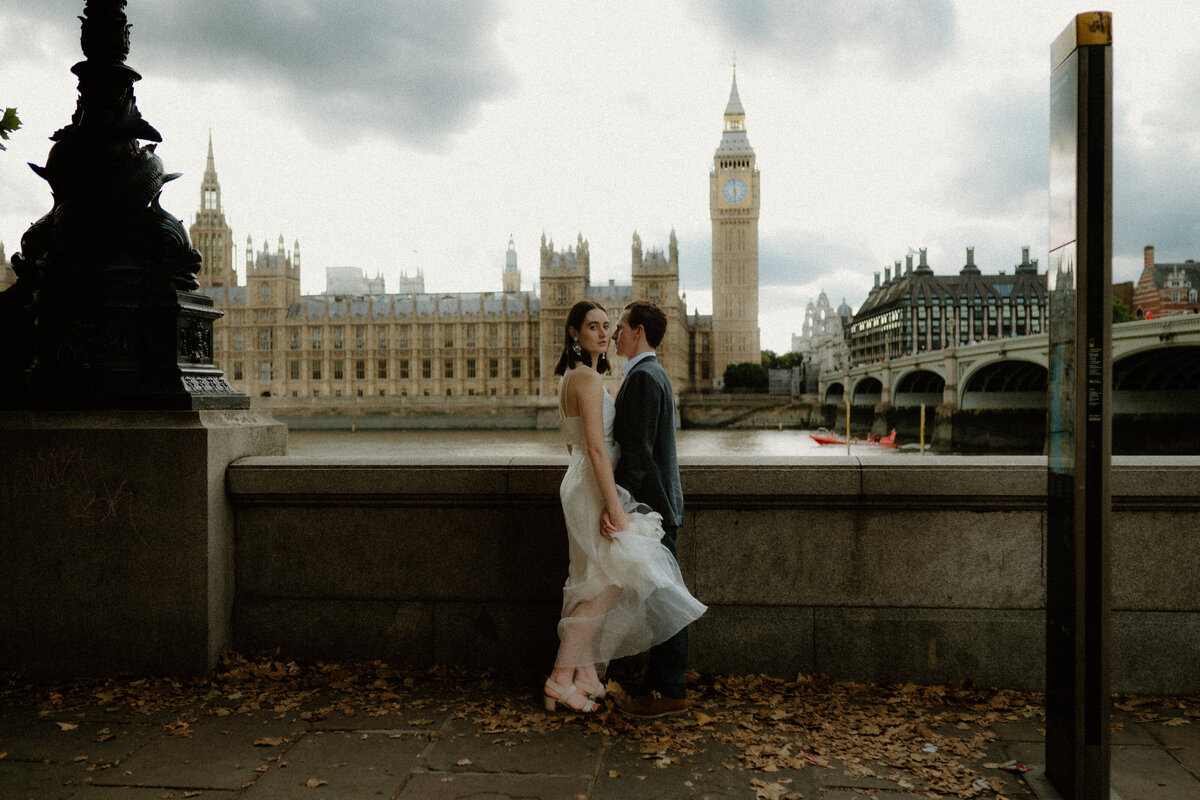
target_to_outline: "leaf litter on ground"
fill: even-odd
[[[1030,720],[1044,725],[1042,693],[976,688],[962,681],[934,686],[836,681],[820,675],[800,675],[791,680],[759,675],[735,675],[693,671],[688,674],[691,714],[651,721],[633,720],[609,708],[598,714],[550,714],[542,710],[538,680],[488,671],[440,666],[425,668],[394,667],[382,661],[300,663],[273,653],[247,656],[226,651],[216,672],[202,679],[122,677],[20,687],[16,692],[45,718],[88,707],[133,714],[169,714],[164,730],[178,736],[191,736],[190,725],[203,716],[260,713],[312,722],[337,716],[396,717],[396,726],[436,740],[438,715],[473,723],[481,735],[495,735],[500,743],[569,726],[586,734],[617,738],[635,744],[650,767],[666,768],[717,743],[733,749],[725,769],[751,773],[756,797],[783,798],[800,795],[778,774],[816,768],[854,778],[882,778],[907,790],[950,797],[1011,796],[1000,771],[982,775],[987,748],[999,738],[994,725]],[[1200,698],[1152,698],[1121,695],[1114,698],[1114,707],[1142,721],[1181,726],[1200,715]],[[610,695],[623,691],[618,681],[609,681]],[[256,746],[278,746],[274,740],[260,739]],[[74,724],[57,722],[64,731]]]

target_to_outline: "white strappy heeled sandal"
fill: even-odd
[[[545,710],[554,711],[561,709],[573,713],[594,713],[600,709],[599,705],[590,699],[585,699],[584,705],[580,708],[576,708],[570,705],[565,701],[577,692],[586,698],[585,694],[577,687],[573,683],[564,689],[548,678],[544,685],[546,690],[553,693],[553,695],[543,692]]]
[[[593,700],[599,701],[607,697],[606,685],[602,682],[590,686],[587,681],[576,678],[574,684],[584,695]]]

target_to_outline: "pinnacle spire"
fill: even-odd
[[[208,149],[206,167],[202,182],[206,185],[215,186],[217,182],[213,146],[212,133],[210,128],[209,133]]]
[[[731,90],[728,103],[725,112],[726,117],[733,115],[744,116],[744,110],[739,97],[736,80],[736,61],[733,66],[733,76]]]

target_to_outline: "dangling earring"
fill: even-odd
[[[579,343],[579,339],[574,339],[572,346],[572,350],[576,356],[582,356],[582,349]]]

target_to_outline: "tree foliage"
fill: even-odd
[[[751,362],[742,362],[728,365],[724,374],[724,385],[726,391],[740,390],[754,392],[766,392],[768,388],[768,373],[764,365]]]
[[[778,356],[773,350],[763,350],[761,353],[761,362],[764,369],[788,369],[795,367],[803,366],[803,354],[795,352],[789,352]]]
[[[0,140],[7,140],[12,132],[14,132],[22,126],[15,108],[5,108],[2,116],[0,116]],[[0,150],[5,150],[6,146],[0,142]]]
[[[1117,323],[1132,321],[1135,317],[1128,305],[1121,298],[1113,297],[1112,322]]]

